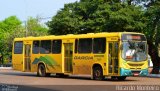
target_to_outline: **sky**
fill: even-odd
[[[73,2],[78,1],[80,0],[0,0],[0,21],[1,21],[10,16],[16,15],[14,16],[17,16],[21,21],[25,21],[29,18],[27,17],[34,17],[34,18],[38,16],[42,18],[52,19],[47,17],[53,17],[56,13],[59,10],[65,6],[63,5],[69,3]]]

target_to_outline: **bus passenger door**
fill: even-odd
[[[73,59],[73,43],[63,43],[64,45],[64,72],[67,73],[72,73],[73,69],[72,65],[73,61],[72,63]]]
[[[24,63],[23,61],[24,65],[24,71],[31,71],[31,44],[24,44],[25,49],[24,56]]]
[[[118,63],[119,59],[118,57],[119,49],[119,45],[118,41],[108,41],[108,71],[109,75],[118,75],[119,61]]]

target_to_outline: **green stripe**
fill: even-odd
[[[47,55],[43,56],[40,56],[40,58],[35,58],[33,62],[31,63],[33,64],[37,64],[39,62],[43,62],[48,65],[51,66],[57,65],[57,63],[54,59]]]

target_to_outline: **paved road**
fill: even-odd
[[[9,88],[14,89],[18,88],[19,89],[15,91],[22,91],[20,90],[27,91],[30,89],[36,90],[39,89],[39,91],[49,90],[54,91],[89,91],[87,90],[94,91],[109,91],[106,89],[115,90],[120,90],[122,91],[120,87],[119,86],[129,86],[128,89],[131,86],[139,86],[143,85],[148,86],[157,86],[159,87],[154,87],[154,90],[160,91],[160,78],[141,77],[129,77],[124,81],[111,80],[110,78],[107,78],[103,81],[99,81],[91,80],[89,76],[72,76],[65,78],[61,78],[54,75],[53,75],[50,77],[38,77],[37,78],[36,73],[23,72],[15,71],[10,69],[8,70],[4,70],[0,69],[0,86],[1,86],[0,90],[6,91],[6,90],[2,88]],[[129,89],[125,90],[128,91],[128,90]],[[143,91],[145,90],[140,90]],[[124,91],[124,87],[123,88]],[[137,89],[136,91],[138,91]],[[148,91],[150,91],[149,89]]]

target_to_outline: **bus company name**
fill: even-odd
[[[76,56],[75,55],[74,60],[93,60],[93,57],[91,56]]]

